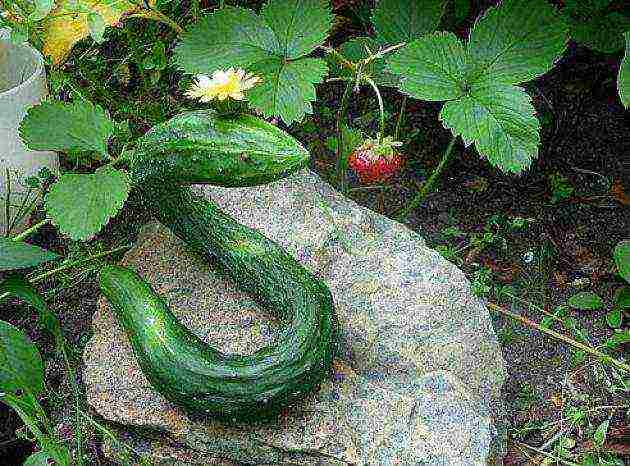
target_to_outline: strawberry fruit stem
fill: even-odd
[[[450,142],[439,163],[432,173],[427,181],[423,184],[421,188],[415,196],[403,209],[396,217],[398,221],[402,222],[406,220],[410,212],[418,207],[426,198],[429,193],[433,191],[436,182],[448,163],[452,155],[454,146],[457,136],[453,135]]]

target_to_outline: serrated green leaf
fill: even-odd
[[[611,10],[611,0],[566,0],[562,13],[564,20],[569,25],[571,38],[580,44],[602,53],[614,53],[624,48],[624,39],[623,34],[630,29],[630,17],[621,13]]]
[[[619,273],[626,282],[630,283],[630,240],[625,240],[618,243],[615,248],[613,254],[614,260],[617,267]]]
[[[43,363],[39,352],[35,346],[22,331],[7,322],[0,320],[0,392],[10,393],[20,398],[25,391],[34,396],[40,395],[44,388]]]
[[[59,256],[54,253],[33,245],[20,241],[16,241],[6,238],[0,238],[0,271],[4,271],[17,270],[31,267],[57,259]]]
[[[461,98],[464,94],[464,83],[468,65],[468,57],[461,42],[454,34],[447,32],[437,32],[413,41],[391,56],[387,61],[389,71],[401,77],[401,90],[416,98],[431,101],[440,101]]]
[[[618,75],[618,90],[621,102],[628,109],[630,109],[630,31],[624,34],[625,42],[625,53],[621,63]]]
[[[447,102],[440,113],[440,118],[446,128],[451,129],[453,134],[461,136],[467,146],[474,142],[479,154],[486,157],[490,163],[506,172],[519,173],[530,167],[532,162],[537,156],[540,139],[539,132],[539,125],[530,97],[521,89],[510,85],[489,83],[484,86],[476,85],[468,95],[458,100]]]
[[[53,223],[59,227],[60,231],[75,240],[85,241],[97,234],[101,229],[122,207],[128,196],[130,188],[130,182],[126,173],[106,166],[99,169],[93,174],[64,174],[51,188],[46,197],[45,203],[47,212]]]
[[[435,31],[439,24],[443,14],[445,4],[443,0],[426,0],[422,1],[398,0],[379,0],[373,12],[373,22],[377,35],[377,40],[381,43],[392,45],[404,42],[410,42],[428,33]]]
[[[582,310],[596,310],[602,308],[604,304],[601,298],[596,294],[592,292],[580,292],[570,297],[567,302],[571,307]]]
[[[20,135],[28,148],[35,150],[74,151],[94,151],[104,156],[107,155],[107,141],[114,131],[114,125],[102,108],[87,101],[79,101],[74,103],[52,102],[45,102],[30,108],[20,125]]]
[[[327,66],[323,60],[314,58],[307,58],[296,61],[285,62],[282,58],[272,58],[262,62],[257,63],[252,68],[252,72],[263,77],[263,82],[253,88],[249,91],[248,98],[249,103],[262,112],[266,117],[275,116],[280,116],[287,125],[300,120],[307,114],[312,114],[312,107],[311,103],[316,97],[314,85],[322,81],[327,72]]]
[[[278,45],[273,51],[279,55],[289,59],[295,59],[309,54],[318,46],[324,42],[332,26],[332,14],[327,1],[323,0],[269,0],[260,14],[265,20],[268,26],[274,31]]]
[[[509,84],[515,84],[533,79],[547,72],[564,51],[567,40],[567,28],[553,7],[546,0],[505,0],[499,6],[489,8],[477,22],[470,33],[467,50],[475,64],[475,69],[471,76],[485,80],[489,76],[494,81]]]
[[[262,78],[262,82],[250,90],[247,95],[249,103],[267,116],[279,116],[288,124],[300,119],[307,113],[312,113],[311,101],[315,99],[314,85],[322,81],[327,71],[325,63],[318,59],[297,59],[313,50],[323,42],[331,26],[331,13],[324,0],[294,0],[288,1],[270,0],[260,16],[243,8],[226,7],[208,15],[183,36],[175,51],[176,60],[185,72],[209,74],[218,69],[226,69],[230,67],[240,67]]]
[[[60,341],[62,334],[60,323],[57,317],[49,309],[44,300],[34,287],[22,277],[16,276],[7,278],[7,279],[0,283],[0,294],[8,293],[11,296],[18,298],[32,306],[39,313],[39,321],[43,328]]]
[[[350,39],[340,46],[339,50],[344,57],[353,62],[357,62],[368,57],[371,52],[376,52],[380,49],[378,43],[373,39],[369,37],[361,37]],[[362,74],[371,78],[377,85],[395,87],[399,85],[400,80],[398,76],[388,72],[385,68],[385,62],[383,58],[372,60],[362,71]],[[332,57],[328,56],[328,62],[332,75],[352,80],[355,79],[354,73],[346,68],[341,66]]]
[[[175,58],[181,69],[189,73],[204,73],[209,74],[218,69],[225,69],[232,67],[249,68],[252,64],[268,59],[273,52],[279,49],[280,45],[272,29],[265,23],[264,19],[248,9],[226,6],[203,18],[192,26],[190,30],[183,34],[181,40],[175,49]]]

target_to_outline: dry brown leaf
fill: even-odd
[[[116,25],[126,16],[139,11],[143,8],[138,5],[126,0],[60,0],[48,19],[44,22],[43,37],[43,51],[45,55],[51,57],[54,64],[60,64],[66,59],[75,44],[79,41],[89,36],[88,17],[91,12],[97,12],[102,16],[106,25],[111,26]]]
[[[627,206],[630,205],[630,194],[626,193],[623,185],[620,180],[614,180],[611,188],[610,192],[613,198],[622,204]]]

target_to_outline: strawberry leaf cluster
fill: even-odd
[[[328,72],[327,64],[323,59],[308,57],[326,38],[332,26],[332,13],[326,0],[269,0],[258,15],[248,9],[227,6],[203,18],[184,34],[175,51],[175,59],[184,72],[196,74],[210,74],[218,69],[241,68],[262,78],[262,82],[248,92],[248,102],[267,117],[278,116],[287,124],[300,120],[308,113],[312,113],[312,102],[316,98],[314,85],[321,82]]]
[[[402,78],[400,90],[415,98],[432,101],[446,101],[439,117],[443,124],[468,145],[474,143],[479,153],[487,158],[490,163],[507,172],[519,173],[528,168],[537,156],[540,139],[539,132],[540,125],[528,94],[516,84],[531,80],[547,72],[564,51],[567,40],[567,28],[554,8],[543,0],[506,0],[498,6],[491,8],[477,21],[465,43],[451,33],[441,32],[426,35],[413,41],[389,58],[387,69]]]

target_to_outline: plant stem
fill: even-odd
[[[550,329],[541,326],[537,323],[523,316],[511,312],[493,303],[488,303],[487,307],[512,318],[521,322],[528,326],[579,349],[599,358],[624,371],[630,373],[630,366],[596,349]]]
[[[403,209],[396,218],[400,221],[406,220],[410,212],[419,206],[426,198],[428,194],[432,191],[437,180],[446,166],[451,157],[457,136],[453,135],[449,144],[440,162],[427,181],[423,184],[421,189],[416,195]]]
[[[158,10],[154,9],[149,9],[130,15],[131,17],[135,17],[148,19],[156,21],[164,24],[168,26],[172,29],[179,35],[184,34],[184,29],[180,25],[163,13]]]
[[[375,82],[371,78],[365,77],[362,79],[369,84],[375,92],[377,99],[379,107],[380,117],[378,139],[379,144],[381,143],[385,132],[385,117],[383,100],[379,89]]]
[[[109,255],[129,249],[132,245],[125,245],[100,253],[94,255],[87,258],[64,264],[54,269],[33,277],[28,280],[31,284],[35,284],[57,274],[75,267],[100,259]],[[0,295],[0,301],[10,296],[10,293],[7,292]]]
[[[554,460],[555,462],[560,463],[567,466],[581,466],[576,463],[567,461],[552,455],[544,451],[524,443],[518,442],[517,441],[517,445],[527,448],[549,458]]]
[[[356,65],[352,62],[345,58],[342,54],[332,47],[320,46],[319,48],[323,50],[326,53],[332,56],[339,65],[351,71],[354,75],[356,70]]]
[[[407,96],[405,95],[404,94],[403,98],[398,116],[395,129],[394,136],[394,141],[398,141],[401,126],[404,119],[405,111],[406,110]]]
[[[352,81],[348,81],[341,101],[337,116],[337,125],[336,129],[337,133],[337,156],[336,179],[342,193],[346,193],[346,175],[348,159],[348,156],[343,149],[343,125],[345,122],[348,109],[349,101],[353,86]]]
[[[43,220],[32,226],[21,233],[12,238],[12,240],[17,242],[23,240],[38,230],[42,227],[50,223],[51,219],[47,218]]]
[[[67,352],[66,342],[62,336],[60,344],[69,380],[72,387],[75,409],[75,434],[77,454],[77,466],[81,466],[85,463],[83,461],[82,444],[82,429],[80,404],[79,387],[76,380],[76,373],[70,362]]]

